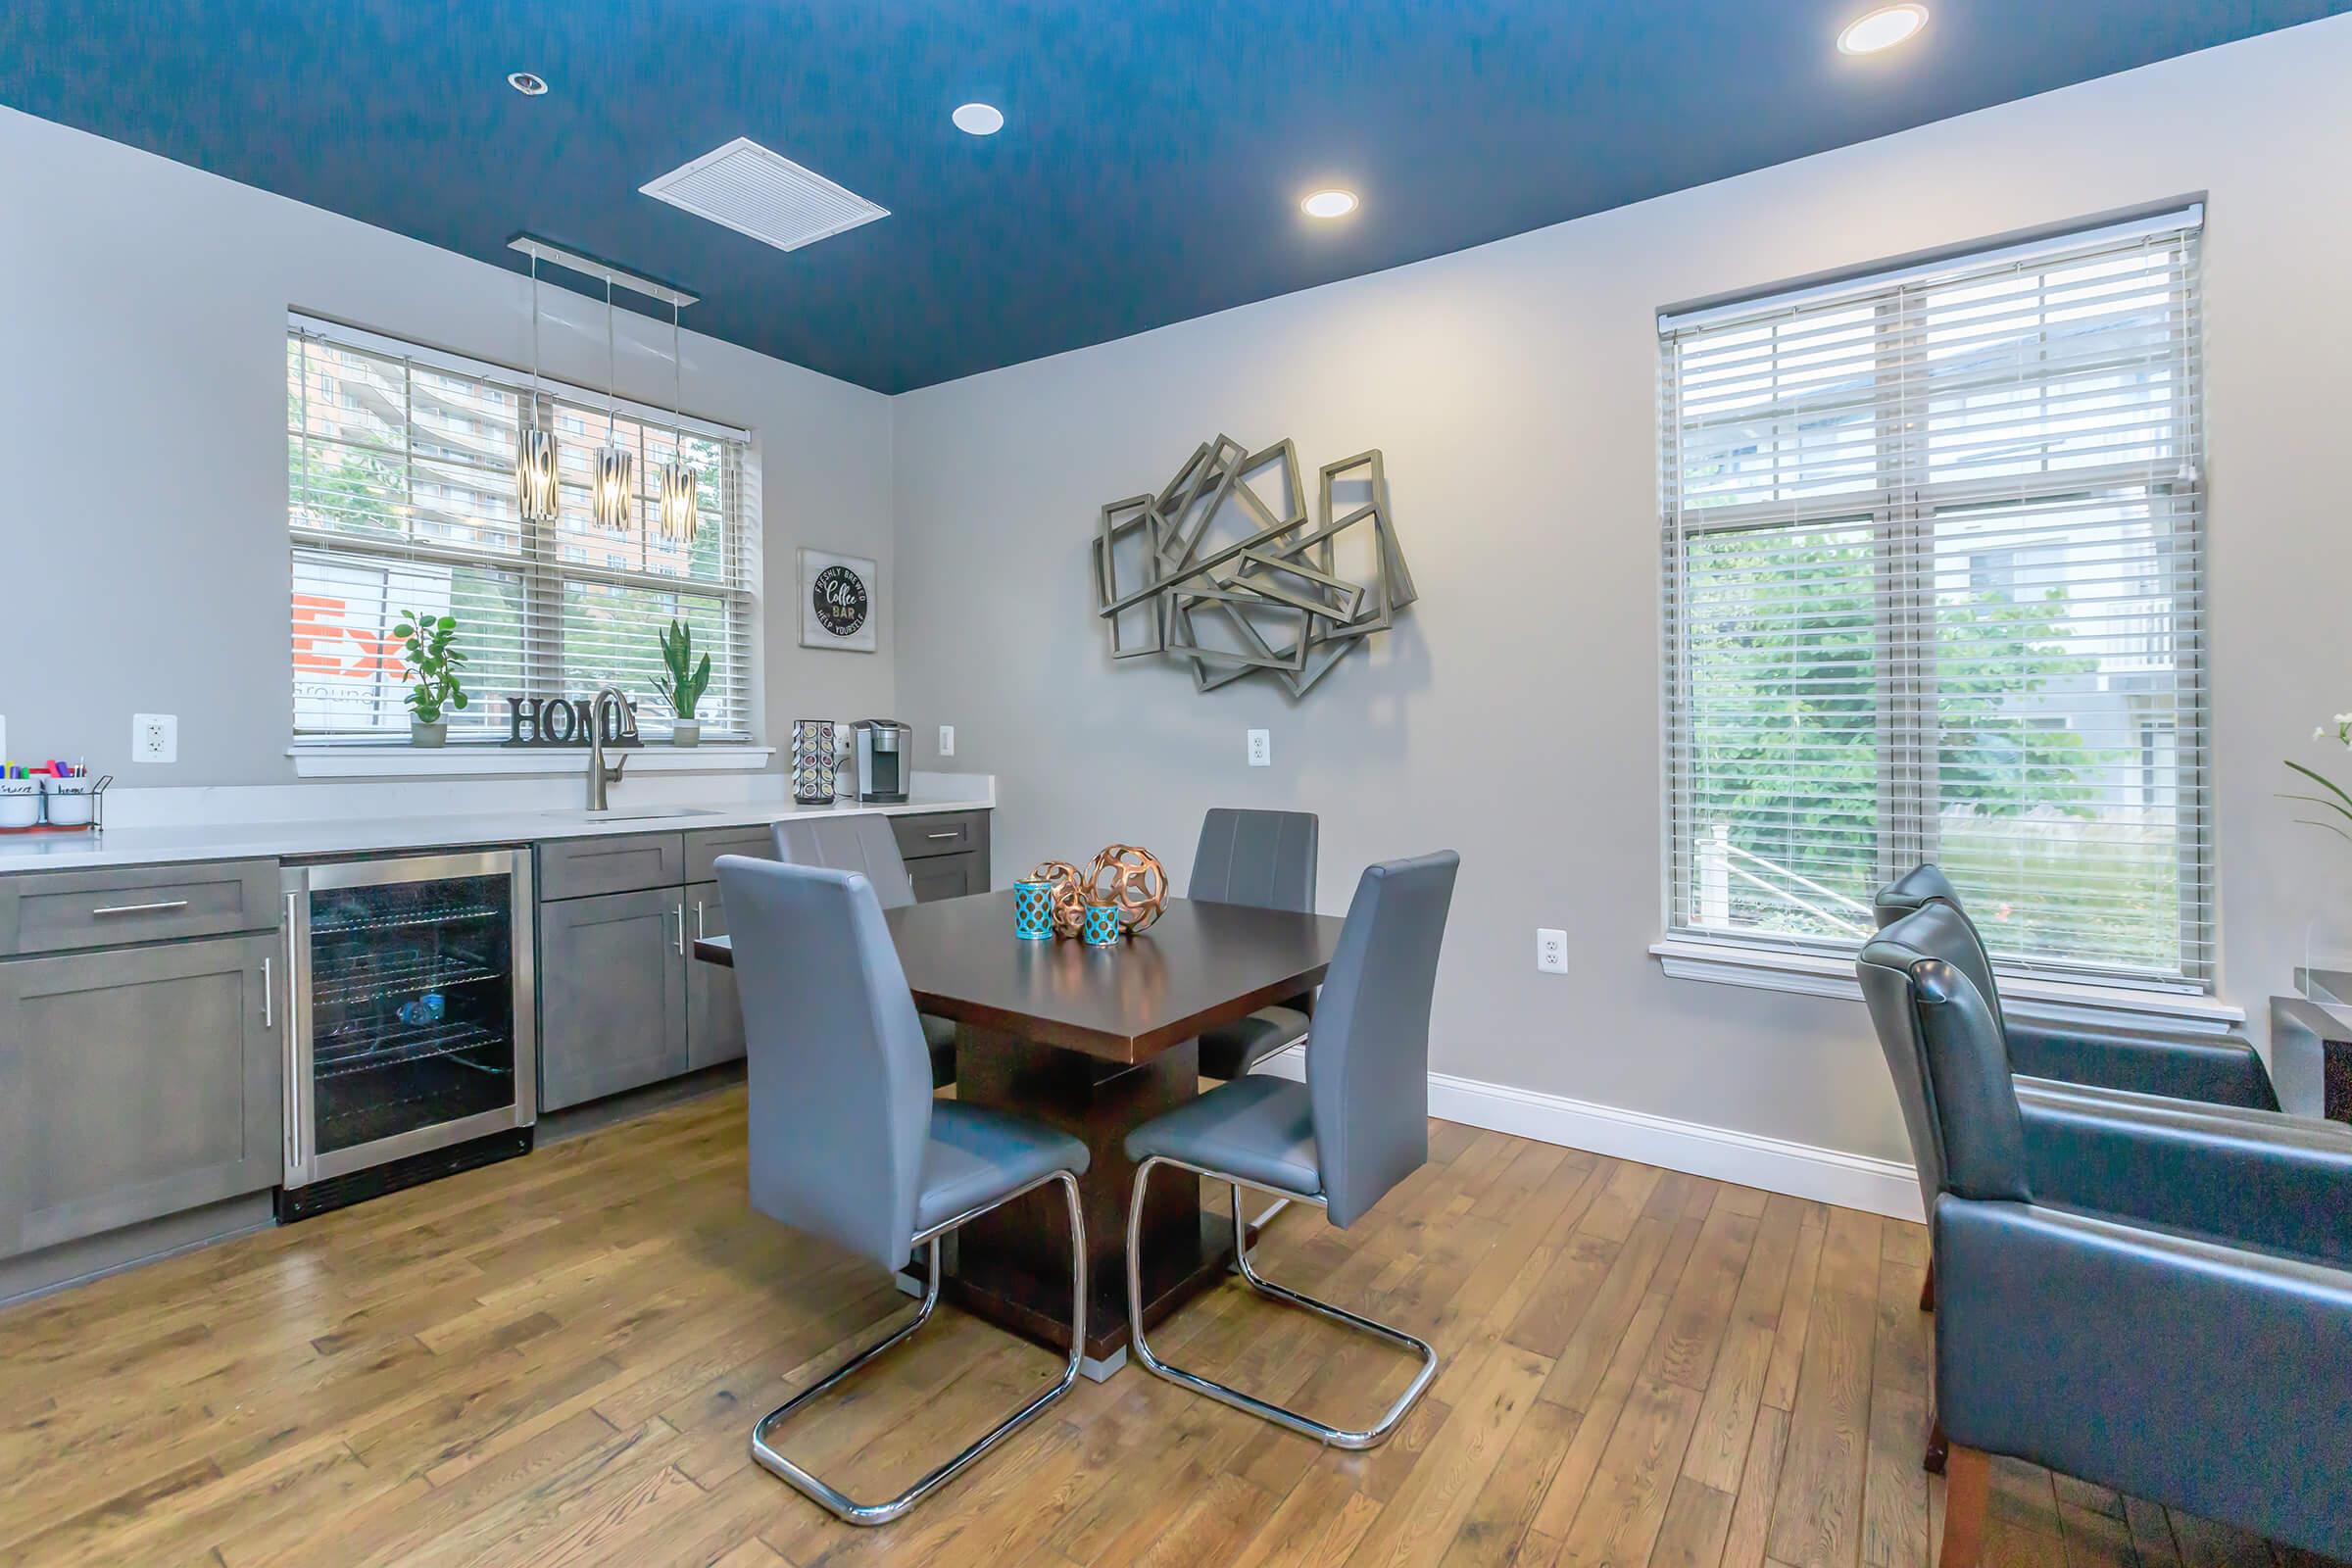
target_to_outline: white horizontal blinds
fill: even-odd
[[[2198,215],[2192,214],[1661,323],[1670,925],[1683,934],[1847,951],[1868,935],[1870,890],[1923,858],[1945,865],[2005,967],[2165,985],[2205,985],[2211,972],[2210,855],[2205,816]]]
[[[629,528],[616,532],[594,525],[587,487],[594,453],[606,444],[608,414],[601,402],[567,388],[532,392],[529,378],[358,334],[296,325],[288,334],[289,522],[293,548],[294,727],[305,739],[384,738],[405,734],[409,718],[395,625],[407,611],[458,617],[471,708],[449,714],[453,739],[504,735],[508,694],[583,696],[607,683],[628,690],[650,734],[663,733],[672,715],[657,690],[660,631],[674,617],[687,621],[713,670],[697,715],[713,736],[748,736],[750,606],[743,519],[743,442],[694,424],[681,430],[624,403],[612,414],[612,439],[636,454],[637,496]],[[554,524],[523,524],[514,500],[514,468],[518,420],[557,432],[563,511]],[[700,517],[691,543],[663,541],[657,522],[661,466],[679,454],[698,473]]]

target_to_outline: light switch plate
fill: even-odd
[[[1248,761],[1250,766],[1261,767],[1270,765],[1270,731],[1265,729],[1252,729],[1248,732]]]
[[[131,753],[133,760],[148,763],[174,763],[177,758],[176,716],[161,714],[133,714]]]
[[[1537,967],[1542,972],[1563,974],[1567,973],[1567,963],[1565,952],[1565,930],[1552,928],[1539,928],[1537,932]]]
[[[938,728],[938,755],[942,758],[953,758],[956,753],[956,734],[954,726],[942,724]]]

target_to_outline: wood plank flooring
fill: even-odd
[[[893,1529],[842,1528],[749,1461],[754,1419],[911,1304],[868,1272],[748,1210],[739,1089],[335,1215],[200,1251],[0,1313],[0,1563],[38,1564],[722,1564],[737,1568],[872,1563],[1436,1568],[1930,1568],[1942,1489],[1921,1473],[1931,1322],[1915,1309],[1927,1253],[1920,1227],[1438,1122],[1431,1162],[1350,1232],[1296,1207],[1275,1223],[1261,1252],[1266,1273],[1428,1336],[1446,1357],[1440,1379],[1392,1445],[1366,1454],[1336,1454],[1132,1369],[1071,1396]],[[944,1308],[923,1334],[794,1428],[786,1448],[857,1495],[888,1495],[1053,1377],[1058,1360]],[[2020,1464],[1997,1465],[1988,1533],[1992,1568],[2258,1568],[2275,1560],[2263,1542]],[[1178,1362],[1352,1424],[1377,1413],[1404,1383],[1406,1359],[1230,1285],[1178,1314],[1158,1345]]]

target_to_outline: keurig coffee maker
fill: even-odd
[[[911,760],[911,744],[909,727],[893,719],[859,719],[854,724],[858,794],[859,803],[895,804],[906,802]]]

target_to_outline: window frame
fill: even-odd
[[[575,585],[679,595],[717,603],[734,677],[728,699],[734,710],[714,716],[706,706],[699,716],[705,739],[722,745],[758,747],[760,727],[758,701],[760,519],[752,503],[752,431],[399,338],[303,312],[287,312],[287,351],[308,340],[482,383],[514,397],[538,428],[556,430],[560,441],[583,439],[568,426],[612,416],[638,425],[645,434],[698,438],[717,447],[721,574],[717,581],[567,559],[562,521],[517,522],[514,550],[470,549],[405,534],[396,538],[298,525],[303,481],[289,473],[286,531],[290,565],[306,555],[376,566],[416,564],[469,568],[515,579],[523,608],[517,662],[525,694],[585,696],[571,689],[561,656],[566,590]],[[389,729],[374,734],[302,727],[294,671],[289,667],[289,736],[298,754],[408,746],[408,736]],[[483,727],[451,728],[450,751],[502,744],[504,722],[491,722],[508,693],[470,692]],[[657,739],[667,720],[655,693],[633,693],[643,727]],[[416,426],[412,413],[402,433],[408,474],[414,483]],[[288,420],[289,441],[316,440],[297,411]],[[638,506],[652,481],[641,452]],[[512,485],[511,466],[497,480]]]
[[[2172,204],[2138,219],[1962,247],[1926,262],[1865,269],[1837,281],[1771,290],[1659,314],[1661,595],[1661,942],[1653,953],[1709,947],[1808,959],[1850,957],[1867,936],[1849,941],[1702,925],[1697,894],[1696,716],[1686,597],[1693,539],[1763,528],[1827,530],[1869,522],[1879,591],[1874,592],[1878,868],[1883,882],[1936,853],[1940,767],[1920,738],[1937,734],[1938,686],[1919,673],[1933,668],[1938,631],[1936,532],[1939,515],[1995,506],[2047,507],[2073,497],[2141,504],[2154,523],[2153,598],[2169,607],[2154,637],[2167,639],[2180,707],[2167,731],[2175,760],[2169,788],[2176,833],[2178,970],[2153,971],[2090,961],[1996,955],[1995,969],[2026,979],[2179,995],[2211,996],[2217,972],[2210,933],[2215,883],[2210,788],[2210,687],[2201,575],[2211,534],[2203,488],[2207,423],[2203,407],[2202,203]],[[2186,363],[2196,367],[2169,431],[2179,444],[2177,470],[2160,481],[2144,458],[2019,474],[1937,479],[1920,416],[1886,395],[1873,400],[1873,469],[1864,485],[1733,504],[1691,506],[1683,491],[1686,469],[1676,325],[1766,325],[1776,313],[1876,303],[1868,359],[1878,382],[1898,381],[1920,346],[1902,318],[1907,290],[1985,275],[2022,262],[2054,267],[2132,231],[2178,234],[2189,251],[2174,286],[2193,300]],[[1849,904],[1867,933],[1868,907],[1824,888]]]

